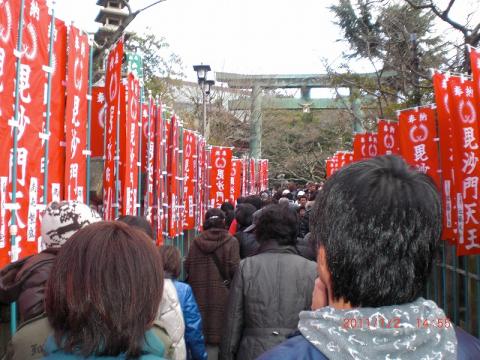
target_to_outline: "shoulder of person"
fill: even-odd
[[[166,330],[161,324],[158,320],[156,320],[153,325],[152,329],[151,329],[153,333],[156,337],[160,339],[164,347],[164,357],[168,359],[171,359],[173,355],[174,351],[173,342]]]
[[[471,335],[459,327],[455,327],[455,332],[457,339],[458,344],[457,349],[457,360],[467,360],[480,359],[480,340]]]
[[[13,336],[8,346],[7,353],[5,357],[6,360],[24,360],[39,359],[43,358],[44,344],[49,336],[53,334],[53,331],[45,314],[42,314],[25,322],[21,325]]]
[[[263,354],[256,360],[294,360],[298,359],[311,360],[329,360],[323,354],[302,335],[296,335],[287,340]]]

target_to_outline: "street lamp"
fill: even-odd
[[[210,95],[213,85],[214,87],[215,81],[213,80],[206,80],[205,83],[205,93],[206,95]]]
[[[212,68],[208,65],[201,64],[199,65],[194,65],[193,68],[197,73],[198,84],[200,85],[202,91],[203,113],[202,134],[206,139],[206,95],[210,93],[211,82],[212,80],[207,80],[207,74]],[[208,88],[208,93],[206,92]]]

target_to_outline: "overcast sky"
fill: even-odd
[[[250,74],[292,73],[296,74],[323,73],[322,58],[327,58],[331,64],[338,64],[342,51],[347,49],[345,44],[337,42],[341,35],[337,26],[333,24],[333,17],[327,7],[336,0],[166,0],[138,16],[128,29],[142,33],[146,27],[150,27],[154,33],[165,37],[170,44],[172,50],[182,58],[188,79],[196,79],[191,66],[201,62],[211,65],[212,70]],[[76,25],[88,31],[95,31],[98,26],[94,20],[100,8],[96,4],[96,0],[57,0],[56,10],[57,16],[67,21],[74,21]],[[462,17],[467,9],[479,8],[480,0],[457,0],[457,4],[452,10],[454,15],[462,14],[458,20],[463,21]],[[131,7],[135,10],[153,2],[155,0],[130,0]],[[359,70],[364,67],[358,63]],[[440,4],[446,0],[439,0]]]

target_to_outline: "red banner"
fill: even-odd
[[[20,0],[5,0],[0,5],[0,27],[2,30],[0,38],[0,139],[0,154],[11,154],[12,145],[11,128],[9,122],[13,118],[14,102],[15,79],[16,69],[15,65],[16,59],[14,53],[16,46],[20,4]],[[10,217],[10,211],[6,209],[6,204],[11,202],[10,190],[11,180],[11,163],[4,158],[0,163],[0,269],[11,261],[10,244],[10,239],[8,228]],[[15,257],[18,258],[18,250]]]
[[[357,161],[377,156],[377,133],[355,133],[353,141],[353,157],[354,161]]]
[[[138,125],[140,118],[139,99],[140,91],[138,79],[137,80],[131,72],[128,76],[128,85],[126,95],[126,107],[125,111],[126,117],[125,129],[126,134],[125,155],[121,157],[125,160],[123,169],[124,173],[122,177],[123,179],[123,215],[136,215],[137,204],[138,202],[137,196],[138,186],[138,133],[139,129]]]
[[[165,159],[165,130],[164,121],[162,117],[162,109],[160,105],[157,105],[154,118],[155,120],[155,139],[154,154],[155,152],[154,161],[154,200],[153,204],[155,219],[154,223],[156,228],[156,242],[159,246],[163,244],[164,238],[164,232],[166,227],[165,220],[165,211],[163,204],[167,202],[167,198],[165,192],[166,168]]]
[[[378,146],[378,155],[396,155],[400,153],[398,127],[398,122],[394,122],[392,121],[379,119],[377,122]]]
[[[455,197],[456,193],[454,179],[454,162],[453,135],[452,123],[450,114],[448,90],[447,84],[448,78],[445,74],[436,72],[433,76],[433,84],[437,109],[437,120],[440,144],[440,154],[442,181],[441,185],[443,213],[443,222],[442,239],[448,240],[455,242],[457,236],[456,232],[457,224],[457,211]]]
[[[249,169],[250,167],[249,176],[249,195],[257,194],[256,193],[255,185],[256,175],[256,160],[252,158],[250,158],[249,163]]]
[[[180,216],[179,207],[180,207],[179,198],[179,174],[178,170],[179,162],[179,131],[177,119],[174,115],[171,119],[168,140],[168,175],[168,187],[167,191],[169,198],[168,226],[169,232],[169,236],[172,237],[178,236],[181,230],[178,228]]]
[[[211,166],[210,175],[210,207],[215,208],[220,208],[221,205],[230,198],[230,185],[231,181],[230,176],[232,169],[232,157],[233,153],[231,148],[216,146],[212,146],[211,151],[211,157],[210,162]]]
[[[147,105],[143,106],[143,110],[144,114],[143,118],[144,120],[143,124],[147,135],[145,143],[145,154],[146,158],[145,162],[146,166],[146,183],[144,191],[144,215],[149,223],[153,226],[154,224],[153,220],[154,188],[154,175],[155,143],[155,130],[154,105],[151,96]]]
[[[123,54],[123,38],[117,42],[113,50],[109,53],[107,61],[106,84],[105,88],[106,92],[106,148],[103,185],[104,205],[104,220],[114,220],[114,205],[119,207],[119,204],[114,204],[115,200],[116,185],[115,183],[116,177],[115,158],[120,155],[116,153],[117,140],[116,131],[118,119],[121,78],[121,69]]]
[[[419,171],[428,174],[435,182],[439,189],[439,158],[436,140],[437,136],[435,120],[435,109],[430,105],[421,107],[404,110],[398,112],[399,123],[400,145],[401,154],[407,163],[414,167]]]
[[[104,86],[96,86],[92,88],[92,106],[91,129],[91,147],[92,157],[102,157],[104,154],[104,126],[106,113],[105,90]]]
[[[51,83],[50,131],[51,135],[49,145],[48,175],[49,189],[47,202],[55,201],[59,201],[64,198],[65,168],[66,153],[65,130],[66,76],[67,62],[67,28],[62,20],[56,19],[55,21],[54,44],[52,84]]]
[[[194,132],[185,129],[184,134],[183,143],[184,165],[184,197],[183,202],[185,206],[185,220],[183,226],[184,230],[190,230],[195,228],[195,165],[197,154],[196,150],[197,148],[197,141]]]
[[[206,146],[205,139],[199,135],[197,141],[198,144],[197,149],[198,158],[197,167],[197,185],[196,189],[197,195],[197,230],[200,230],[202,224],[204,220],[206,207],[207,205],[205,201],[206,193],[206,169],[207,165],[206,160]]]
[[[237,200],[241,196],[242,168],[243,164],[241,159],[232,159],[232,168],[230,182],[230,195],[229,202],[235,205]]]
[[[243,158],[242,161],[242,196],[244,197],[248,195],[248,159]]]
[[[66,114],[65,128],[66,132],[66,153],[65,178],[66,200],[77,200],[81,202],[85,202],[86,177],[86,157],[84,152],[86,148],[87,132],[87,109],[89,54],[88,36],[73,26],[70,26],[70,31],[68,45],[69,50],[68,59],[67,91]]]
[[[478,118],[478,106],[476,109],[473,86],[473,81],[457,77],[450,77],[448,81],[448,87],[450,103],[450,110],[454,135],[454,152],[455,176],[457,195],[458,232],[457,255],[480,254],[479,224],[480,206],[478,199],[478,182],[480,175],[480,168],[478,162],[480,158]]]

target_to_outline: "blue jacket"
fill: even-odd
[[[191,288],[188,284],[174,280],[173,282],[176,288],[181,308],[183,312],[185,324],[185,340],[187,348],[188,358],[195,360],[207,360],[207,355],[205,347],[205,341],[202,330],[202,321],[199,309]]]
[[[328,360],[328,358],[324,355],[302,335],[297,331],[297,335],[290,338],[279,345],[258,357],[257,360]],[[456,326],[455,330],[458,342],[457,355],[457,360],[476,360],[480,359],[480,340],[474,337]]]

